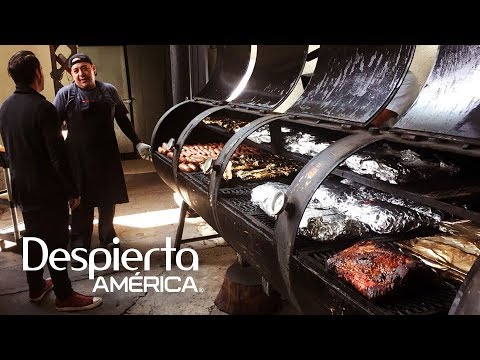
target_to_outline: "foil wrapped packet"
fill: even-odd
[[[292,152],[308,156],[315,156],[329,146],[332,142],[324,141],[318,141],[316,136],[307,133],[299,132],[299,133],[285,136],[285,149]]]
[[[332,209],[317,209],[307,207],[302,218],[299,228],[298,233],[317,241],[330,241],[346,239],[352,239],[359,238],[368,232],[368,230],[364,224],[356,220],[350,218]]]
[[[477,256],[468,253],[455,246],[448,244],[441,237],[435,236],[430,237],[418,238],[405,241],[399,242],[400,247],[410,252],[429,265],[443,272],[444,276],[455,280],[463,282],[473,264],[476,260]]]
[[[248,135],[248,139],[254,142],[259,144],[264,143],[270,143],[271,139],[269,127],[268,125],[264,125],[256,131],[249,136]],[[292,131],[289,128],[285,127],[281,127],[281,132],[284,133],[288,133]]]
[[[438,221],[434,218],[408,207],[380,200],[382,195],[375,195],[375,191],[359,187],[354,187],[343,183],[326,180],[317,190],[314,194],[311,201],[313,207],[324,209],[334,209],[348,217],[359,221],[366,225],[371,231],[380,234],[405,232],[425,227],[433,227],[438,225]],[[425,208],[424,212],[428,212]]]
[[[402,206],[407,208],[412,209],[433,219],[434,222],[440,222],[444,218],[444,214],[440,210],[434,209],[430,207],[416,203],[407,199],[400,198],[393,195],[392,194],[374,190],[365,186],[349,180],[345,179],[341,181],[341,183],[350,185],[356,189],[356,195],[360,200],[368,201],[377,200],[390,203],[396,205]]]
[[[363,175],[368,175],[374,178],[394,184],[409,183],[431,178],[440,175],[446,175],[451,176],[460,173],[461,168],[437,154],[433,153],[429,155],[421,155],[410,149],[397,150],[385,143],[384,145],[362,150],[346,159],[341,165],[347,167],[354,172]]]

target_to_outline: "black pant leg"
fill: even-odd
[[[35,237],[44,240],[44,233],[43,235],[44,225],[42,219],[42,213],[39,211],[30,211],[26,212],[22,211],[23,221],[24,219],[25,230],[23,238],[30,237]],[[28,253],[26,261],[29,268],[34,268],[40,266],[42,259],[42,248],[36,241],[30,240],[23,249],[23,253],[29,252]],[[30,270],[26,271],[27,282],[31,291],[38,291],[42,289],[43,285],[43,276],[44,270],[43,267],[38,270]]]
[[[67,203],[37,211],[23,213],[26,231],[24,236],[31,236],[36,237],[44,241],[47,246],[48,253],[43,255],[48,257],[53,250],[60,249],[67,249],[68,241],[68,206]],[[56,261],[56,265],[60,267],[65,267],[64,271],[51,268],[49,261],[47,261],[50,273],[54,286],[54,291],[57,298],[63,299],[71,295],[72,291],[71,282],[68,275],[68,262]],[[28,261],[30,266],[39,265],[42,259],[42,252],[40,246],[37,242],[30,241],[28,245],[29,247]],[[36,271],[27,271],[27,280],[31,290],[40,290],[43,285],[43,269]]]
[[[113,242],[113,238],[117,236],[114,228],[113,221],[115,214],[115,204],[111,205],[103,205],[98,207],[99,217],[99,234],[100,244],[103,246]]]
[[[71,220],[71,233],[70,237],[71,241],[71,247],[72,249],[80,247],[88,250],[86,251],[90,251],[91,247],[91,239],[93,231],[94,207],[88,205],[82,202],[79,207],[72,211]]]

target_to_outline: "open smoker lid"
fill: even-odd
[[[425,135],[426,132],[431,137],[452,139],[465,143],[480,144],[480,45],[440,45],[438,51],[437,58],[433,68],[422,90],[416,100],[407,112],[399,120],[392,129],[396,131],[406,131]]]
[[[300,79],[306,60],[308,49],[308,45],[258,45],[255,65],[252,73],[244,89],[237,98],[232,101],[233,104],[254,108],[268,110],[272,110],[279,106],[288,96],[293,90]]]
[[[318,58],[314,73],[301,97],[285,112],[291,115],[303,116],[308,115],[318,119],[344,123],[352,123],[366,127],[372,119],[385,108],[400,86],[405,76],[413,57],[415,46],[411,45],[393,45],[325,46],[321,45],[318,51]]]
[[[201,99],[221,101],[227,100],[239,84],[243,77],[246,73],[250,59],[251,47],[250,45],[219,45],[217,48],[217,58],[214,70],[210,79],[203,89],[198,94],[193,97],[196,99]]]

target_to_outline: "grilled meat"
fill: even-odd
[[[211,116],[204,119],[203,118],[203,122],[208,125],[215,125],[223,128],[229,132],[229,133],[233,133],[237,132],[240,128],[244,127],[249,122],[241,120],[229,118],[227,117],[215,117]]]
[[[338,276],[348,282],[363,295],[370,299],[379,298],[405,287],[407,285],[418,284],[431,277],[431,271],[422,262],[395,249],[388,245],[369,240],[358,243],[338,253],[327,260],[327,266],[338,274]]]

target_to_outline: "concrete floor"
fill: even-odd
[[[222,284],[227,268],[236,261],[236,253],[222,238],[212,240],[190,243],[182,247],[191,247],[197,252],[199,261],[198,271],[184,271],[173,265],[171,271],[166,271],[165,252],[158,251],[151,254],[151,271],[144,271],[142,262],[136,263],[141,267],[134,272],[121,267],[117,272],[112,267],[95,273],[95,279],[89,279],[87,270],[81,271],[69,271],[74,290],[86,294],[92,294],[103,297],[103,304],[96,309],[68,314],[97,315],[220,315],[225,314],[215,306],[214,301]],[[179,209],[173,198],[173,191],[162,182],[151,163],[143,160],[131,160],[123,162],[130,203],[117,205],[115,227],[123,250],[133,248],[144,254],[151,248],[164,247],[168,236],[174,238],[179,216]],[[56,311],[54,305],[54,295],[52,291],[40,304],[33,304],[28,301],[28,288],[22,266],[21,251],[14,244],[7,241],[0,241],[2,247],[0,251],[0,315],[13,314],[33,315],[38,314],[58,315],[65,314]],[[157,291],[153,288],[146,289],[136,286],[139,292],[125,291],[125,288],[107,291],[103,288],[93,290],[99,275],[103,277],[108,285],[113,277],[119,285],[123,279],[130,278],[134,275],[156,277],[179,276],[181,281],[172,283],[174,287],[183,285],[186,278],[191,275],[198,292],[188,289],[184,292],[174,292]],[[202,218],[187,218],[184,231],[184,238],[208,235],[215,232]],[[0,230],[11,226],[11,217],[8,208],[0,205]],[[287,315],[297,313],[286,303],[277,314]],[[97,224],[95,224],[92,247],[98,247]],[[184,266],[188,266],[191,255],[187,253],[182,256]],[[103,261],[96,259],[95,263],[100,265]],[[23,221],[19,211],[19,222]]]

